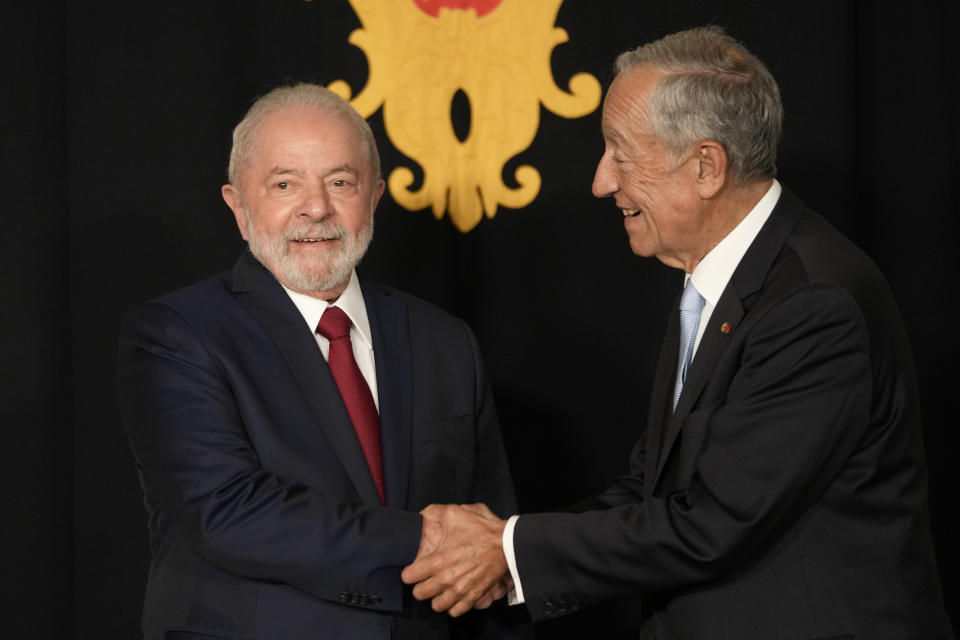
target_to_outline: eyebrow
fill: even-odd
[[[272,176],[281,175],[293,175],[298,177],[302,177],[306,174],[300,169],[290,168],[278,165],[272,168],[268,175]],[[341,172],[345,172],[356,175],[359,175],[359,171],[349,164],[345,164],[334,167],[325,173],[329,175]]]
[[[602,126],[602,134],[606,137],[611,139],[618,143],[622,143],[625,141],[625,137],[617,130],[613,128],[606,126]]]
[[[278,165],[273,168],[269,173],[270,176],[280,175],[284,175],[288,174],[297,176],[299,177],[304,175],[302,171],[298,169],[284,167]]]
[[[355,175],[359,175],[359,171],[349,164],[344,164],[333,168],[327,172],[327,176],[328,175],[341,172],[346,172]]]

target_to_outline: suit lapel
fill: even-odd
[[[234,290],[243,304],[250,310],[285,360],[314,414],[317,425],[336,453],[351,481],[364,502],[378,504],[379,498],[356,434],[333,378],[315,340],[292,301],[272,275],[246,251],[234,268],[233,277]],[[275,393],[291,393],[289,389],[275,389]],[[290,424],[288,428],[298,428],[297,424]]]
[[[654,481],[659,474],[661,453],[666,435],[663,427],[670,418],[672,412],[668,402],[672,395],[679,349],[679,316],[678,311],[679,295],[673,305],[665,338],[662,345],[651,393],[647,424],[645,472],[650,481],[645,483],[647,495],[653,492]]]
[[[372,286],[363,285],[363,293],[371,328],[375,356],[380,416],[381,445],[387,505],[399,508],[405,508],[409,489],[412,429],[411,418],[412,388],[412,360],[407,307],[396,298]]]
[[[661,404],[665,409],[667,419],[659,424],[664,424],[662,441],[653,478],[653,487],[658,480],[669,452],[679,434],[684,417],[688,415],[709,379],[716,363],[728,344],[734,328],[738,325],[744,314],[739,298],[729,285],[711,315],[694,358],[690,365],[675,411],[670,412],[669,402],[675,381],[677,353],[679,349],[678,340],[673,355],[673,366],[669,377],[670,383],[666,391],[667,401]],[[719,328],[724,324],[728,324],[728,331],[724,332]]]
[[[661,433],[655,457],[647,468],[654,470],[652,480],[648,485],[651,492],[659,479],[685,418],[695,406],[711,376],[717,363],[750,307],[750,300],[761,288],[776,259],[801,216],[805,205],[796,196],[784,188],[776,206],[741,260],[710,317],[695,356],[691,364],[675,411],[671,414],[669,404],[675,378],[677,354],[679,349],[678,308],[674,305],[667,342],[673,345],[672,355],[665,350],[657,370],[657,380],[651,400],[651,418],[656,407],[661,407],[661,421],[649,423]]]

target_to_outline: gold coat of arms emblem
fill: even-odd
[[[553,48],[569,39],[566,30],[554,25],[562,0],[349,0],[363,27],[350,34],[349,42],[365,52],[369,68],[367,84],[355,96],[346,81],[338,80],[328,85],[367,118],[381,108],[386,134],[396,149],[420,165],[424,176],[418,188],[412,188],[416,178],[410,167],[395,167],[386,180],[392,198],[411,212],[429,207],[438,220],[446,214],[461,233],[471,231],[484,217],[493,218],[500,206],[517,209],[529,205],[541,190],[541,174],[531,165],[519,165],[513,175],[517,188],[504,184],[503,165],[530,146],[539,127],[540,105],[561,117],[576,118],[593,112],[600,103],[601,87],[595,76],[581,72],[571,76],[566,92],[555,84],[550,61]],[[464,140],[457,137],[451,118],[451,104],[459,90],[469,99],[470,127]]]

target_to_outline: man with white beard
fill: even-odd
[[[374,210],[384,190],[374,138],[366,122],[348,104],[323,87],[303,84],[278,88],[257,101],[235,129],[227,183],[221,191],[249,248],[232,270],[141,306],[128,316],[121,334],[118,381],[121,410],[145,494],[152,556],[142,623],[146,638],[384,638],[512,637],[518,630],[501,609],[456,622],[413,600],[398,574],[417,555],[424,523],[419,511],[432,502],[485,503],[504,516],[517,509],[490,390],[474,336],[464,322],[403,292],[359,280],[354,270],[372,238]],[[482,605],[503,594],[506,585],[497,585]]]

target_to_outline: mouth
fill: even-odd
[[[635,217],[643,212],[639,209],[620,208],[625,218],[630,218]]]
[[[339,240],[343,237],[339,234],[335,234],[331,236],[305,236],[301,237],[295,236],[290,238],[291,242],[299,244],[311,244],[331,242]]]

